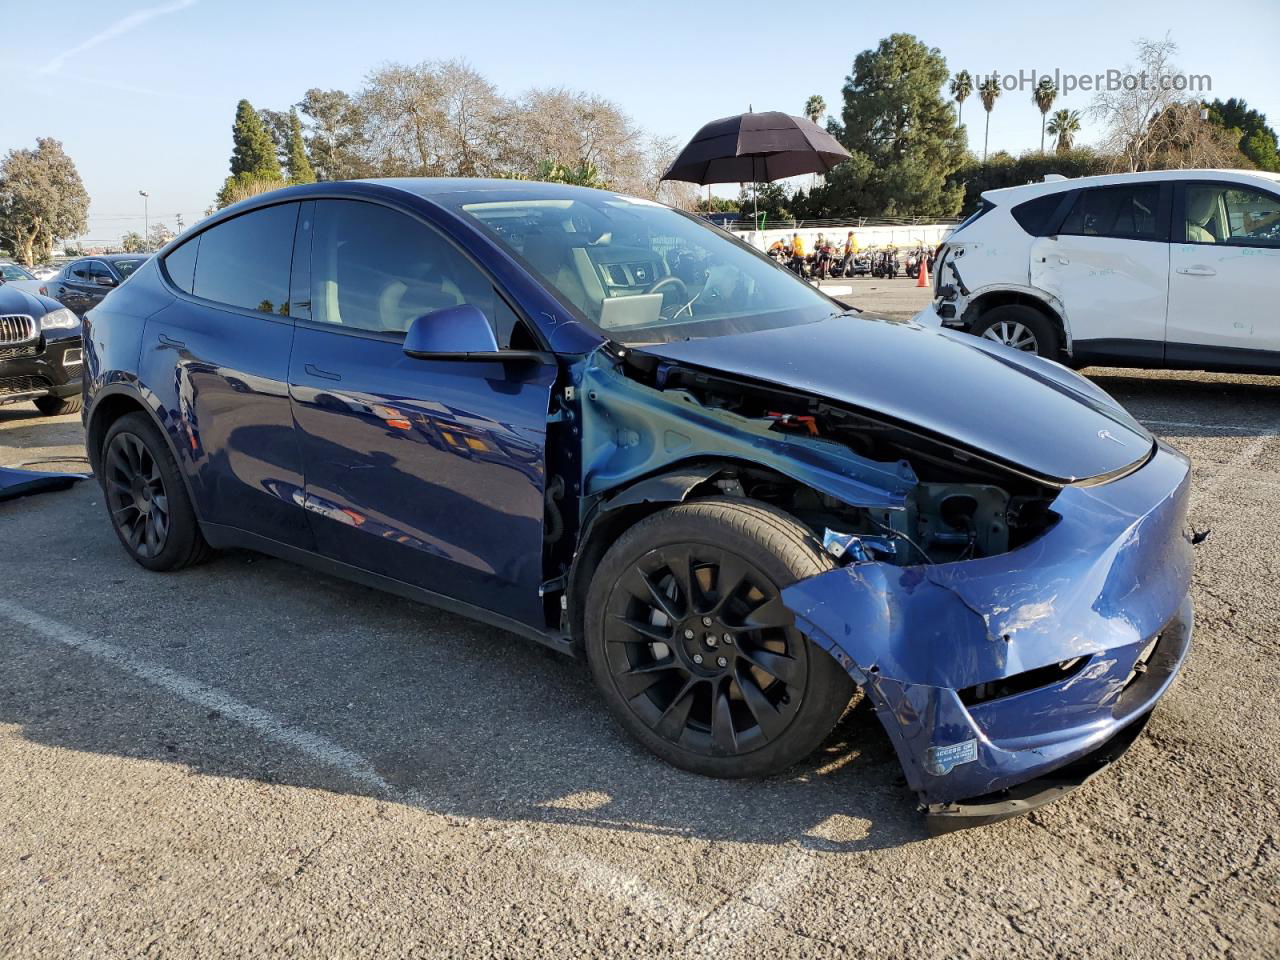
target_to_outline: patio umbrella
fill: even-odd
[[[713,121],[702,127],[671,164],[661,178],[704,185],[716,183],[769,182],[806,173],[825,173],[850,156],[847,150],[832,136],[809,120],[776,112],[751,112]]]

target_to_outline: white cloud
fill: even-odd
[[[57,73],[63,66],[67,60],[93,47],[127,33],[160,16],[180,11],[194,5],[198,0],[176,0],[173,2],[139,10],[124,17],[82,42],[56,55],[36,72],[41,75],[49,75]]]

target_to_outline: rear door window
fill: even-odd
[[[77,261],[68,268],[68,278],[72,281],[78,283],[86,284],[90,282],[90,266],[89,261]]]
[[[1118,186],[1093,188],[1081,191],[1059,232],[1065,235],[1091,236],[1127,239],[1154,240],[1161,239],[1158,228],[1160,193],[1159,183],[1136,183]]]
[[[198,255],[195,261],[193,292],[196,296],[235,307],[266,313],[288,315],[289,278],[298,203],[286,203],[249,212],[200,233]]]

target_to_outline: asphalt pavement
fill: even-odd
[[[864,706],[852,709],[816,757],[782,777],[721,783],[674,770],[649,755],[615,728],[581,665],[489,627],[249,553],[232,552],[182,574],[153,575],[129,561],[114,538],[95,483],[0,504],[0,957],[181,957],[237,956],[536,957],[700,955],[722,957],[1274,957],[1280,954],[1280,634],[1276,613],[1280,560],[1280,378],[1093,370],[1088,373],[1194,461],[1193,526],[1213,531],[1196,556],[1197,636],[1182,675],[1128,755],[1081,790],[1021,820],[929,839],[878,723]],[[44,418],[24,405],[0,407],[0,466],[82,456],[79,417]],[[849,281],[854,301],[909,316],[922,302],[911,281]]]

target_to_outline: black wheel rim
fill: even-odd
[[[112,439],[104,459],[106,496],[113,522],[127,545],[139,558],[152,559],[162,551],[166,543],[170,520],[167,495],[158,464],[140,438],[128,433],[119,433]]]
[[[604,624],[606,656],[614,686],[633,714],[658,736],[692,752],[713,757],[739,756],[762,748],[786,732],[800,708],[808,676],[808,646],[782,602],[777,586],[755,566],[730,551],[703,544],[678,544],[650,552],[628,570],[613,588]]]

